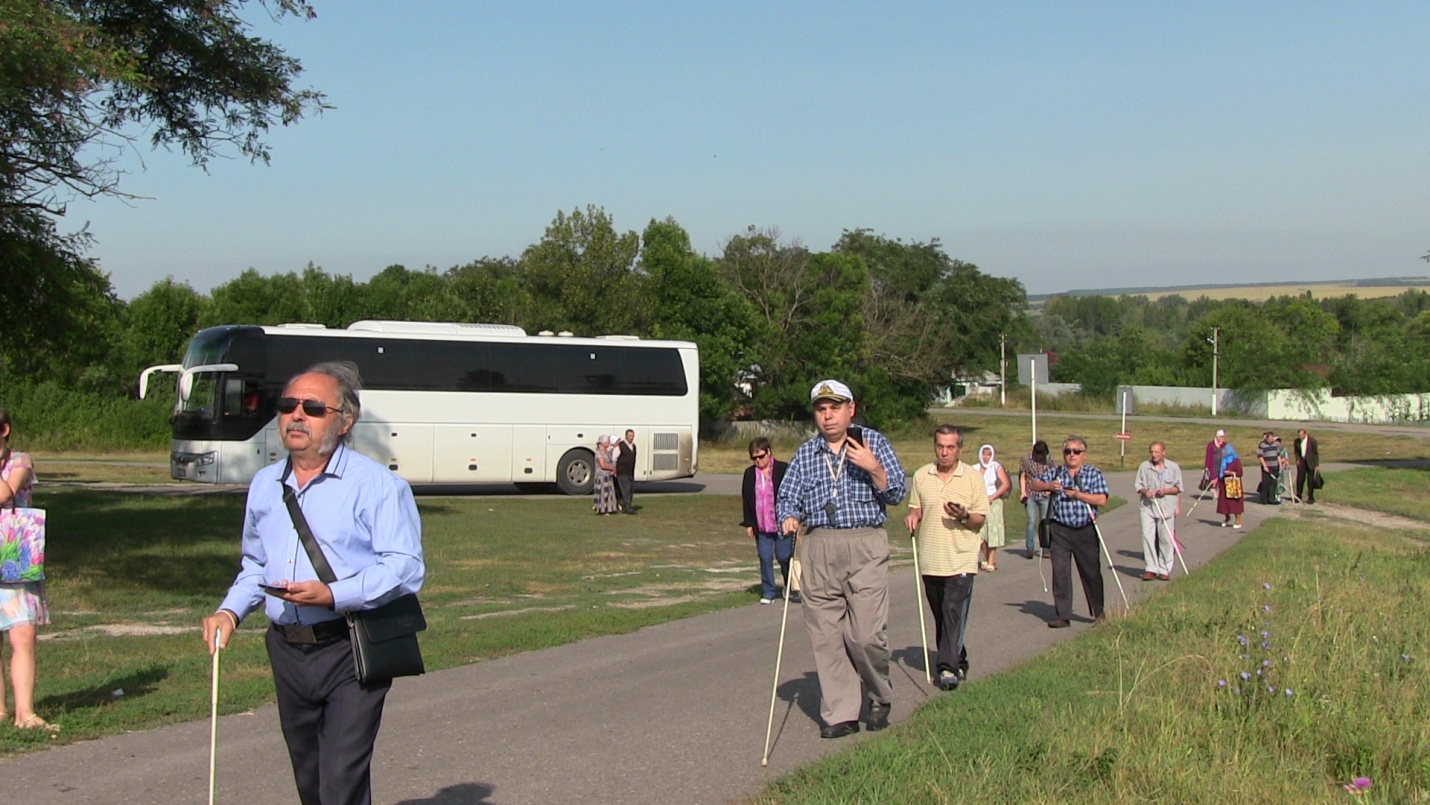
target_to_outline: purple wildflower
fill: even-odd
[[[1371,786],[1371,782],[1370,778],[1361,776],[1354,779],[1347,785],[1343,786],[1346,791],[1353,794],[1361,794]]]
[[[1272,589],[1271,583],[1267,582],[1263,582],[1263,589],[1268,591]]]
[[[1289,688],[1284,689],[1284,694],[1289,697],[1294,695],[1293,690]]]
[[[1411,656],[1408,654],[1402,654],[1401,659],[1406,662],[1410,662]]]
[[[1244,635],[1238,635],[1237,639],[1240,645],[1244,646],[1248,645],[1248,638]]]
[[[1241,671],[1240,674],[1240,678],[1244,681],[1250,680],[1251,674],[1246,671]]]
[[[1220,688],[1224,688],[1228,685],[1225,679],[1219,679],[1216,685]]]

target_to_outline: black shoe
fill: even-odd
[[[871,702],[869,708],[869,715],[866,723],[868,731],[878,731],[888,727],[888,719],[891,708],[891,704],[885,703]]]
[[[858,721],[844,721],[836,724],[825,726],[820,729],[820,737],[824,739],[835,739],[844,737],[858,733],[860,728]]]
[[[1071,624],[1068,619],[1055,619],[1047,623],[1047,627],[1055,629],[1069,627]]]
[[[962,680],[957,672],[945,669],[940,671],[936,683],[941,690],[948,691],[956,690],[960,684]]]
[[[802,604],[802,599],[801,595],[797,592],[791,592],[789,595],[789,603],[794,604]]]

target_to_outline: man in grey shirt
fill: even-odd
[[[1183,485],[1182,471],[1178,464],[1165,458],[1165,444],[1155,440],[1149,447],[1149,460],[1142,462],[1136,474],[1135,489],[1139,497],[1140,519],[1146,569],[1142,577],[1144,581],[1169,580],[1173,568],[1175,531],[1174,524],[1181,512],[1179,495]]]

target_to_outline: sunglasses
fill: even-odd
[[[276,409],[283,414],[291,414],[301,405],[305,415],[312,418],[324,418],[328,412],[341,413],[343,409],[330,407],[320,401],[312,399],[299,400],[292,397],[284,397],[277,400]]]
[[[757,461],[767,458],[770,455],[768,451],[750,456],[752,460]]]
[[[1070,455],[1081,455],[1087,452],[1085,449],[1080,449],[1066,448],[1062,451],[1065,456]]]

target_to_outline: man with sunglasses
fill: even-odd
[[[887,506],[902,503],[907,485],[904,472],[887,438],[872,429],[851,427],[857,404],[846,384],[832,379],[816,383],[809,396],[819,434],[797,448],[775,504],[783,533],[794,535],[802,525],[809,530],[800,546],[801,586],[806,627],[814,654],[821,694],[822,738],[839,738],[859,732],[859,717],[867,696],[869,730],[887,727],[892,693],[889,675],[887,578],[890,546],[884,527]]]
[[[1035,490],[1051,492],[1051,556],[1055,618],[1047,623],[1050,628],[1064,628],[1071,625],[1072,606],[1071,565],[1075,561],[1092,617],[1097,621],[1104,620],[1104,590],[1099,558],[1099,543],[1095,525],[1096,509],[1106,504],[1110,493],[1105,478],[1098,468],[1086,463],[1087,443],[1083,437],[1071,435],[1064,442],[1064,464],[1029,482]]]
[[[745,471],[742,483],[742,493],[744,516],[742,523],[748,536],[755,541],[759,558],[761,579],[761,605],[769,605],[778,597],[773,568],[774,562],[778,560],[784,580],[785,590],[789,591],[789,574],[794,540],[792,535],[780,533],[774,505],[789,464],[774,459],[769,440],[764,437],[757,437],[749,443],[749,453],[752,463]],[[791,603],[800,603],[797,594],[791,593]]]
[[[289,458],[259,470],[249,488],[241,544],[241,569],[217,612],[202,621],[207,650],[228,645],[233,632],[247,615],[261,607],[272,624],[265,637],[276,689],[280,723],[289,751],[300,800],[305,805],[370,804],[370,763],[390,680],[358,683],[345,613],[374,608],[421,588],[425,574],[420,521],[409,485],[380,464],[348,447],[361,412],[358,368],[347,362],[321,363],[292,379],[278,402],[279,428]],[[336,581],[321,582],[283,498],[290,489]]]

